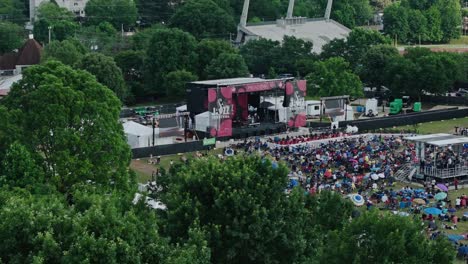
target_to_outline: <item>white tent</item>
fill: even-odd
[[[152,145],[152,141],[153,129],[149,127],[140,124],[132,121],[127,122],[123,124],[124,131],[127,137],[127,142],[131,147],[132,148],[136,148],[147,147]],[[159,130],[157,127],[155,130],[155,134],[157,135],[159,134]]]
[[[212,113],[208,111],[206,111],[195,116],[195,129],[198,131],[206,132],[207,130],[211,125],[210,120],[211,122],[211,118],[215,118],[217,114]]]

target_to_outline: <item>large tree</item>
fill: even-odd
[[[122,71],[125,81],[131,92],[128,96],[142,97],[145,95],[145,91],[143,85],[144,61],[146,56],[145,52],[141,50],[138,51],[130,50],[119,52],[114,58],[117,65]],[[131,99],[130,97],[126,100]]]
[[[0,216],[2,220],[0,224],[0,237],[3,242],[0,246],[0,258],[6,263],[78,263],[84,261],[88,263],[186,263],[209,264],[209,251],[203,238],[203,234],[196,227],[190,230],[190,240],[186,243],[178,245],[170,245],[167,240],[159,235],[156,214],[142,205],[133,206],[127,196],[121,193],[98,194],[94,191],[75,191],[73,195],[73,206],[69,206],[65,198],[55,193],[47,195],[31,195],[23,192],[22,194],[6,191],[2,189],[0,194],[2,198],[2,203],[0,207]]]
[[[270,68],[274,66],[276,56],[280,46],[280,44],[278,41],[274,41],[262,38],[256,40],[252,40],[243,45],[240,50],[240,53],[244,58],[246,62],[251,73],[256,75],[263,74],[267,74]]]
[[[104,85],[111,89],[122,102],[124,102],[128,94],[128,91],[124,81],[123,76],[121,69],[117,66],[113,58],[104,55],[99,53],[89,53],[80,60],[76,66],[79,68],[87,71],[94,75],[99,82]]]
[[[121,35],[117,34],[117,30],[108,22],[102,22],[96,26],[92,25],[93,26],[81,27],[75,37],[86,47],[91,50],[100,52],[106,54],[114,54],[117,43],[123,43],[120,41]]]
[[[7,21],[10,21],[19,25],[21,25],[28,20],[26,16],[27,13],[28,15],[28,9],[26,5],[25,1],[19,0],[4,0],[0,1],[0,13],[3,19]]]
[[[324,61],[319,61],[314,64],[313,71],[306,76],[307,80],[307,94],[311,96],[336,96],[341,95],[362,96],[363,92],[363,86],[358,76],[352,72],[349,63],[341,58],[331,58]]]
[[[229,42],[221,40],[204,39],[197,44],[198,63],[199,63],[197,72],[200,79],[208,79],[205,73],[205,69],[214,59],[218,58],[219,55],[223,53],[229,53],[233,54],[237,53],[237,49],[234,48]]]
[[[384,86],[385,78],[384,80],[385,71],[389,62],[393,57],[400,56],[397,49],[395,47],[387,45],[378,45],[376,46],[372,46],[364,55],[358,68],[358,73],[362,80],[367,86],[380,88],[383,84]]]
[[[145,80],[150,93],[161,95],[166,95],[166,91],[164,87],[164,76],[170,72],[180,70],[186,70],[191,72],[195,72],[195,68],[197,64],[197,60],[196,47],[197,43],[194,37],[188,33],[178,29],[158,29],[153,33],[150,44],[147,50],[147,57],[145,63],[146,72],[145,75]]]
[[[165,225],[166,231],[174,241],[185,241],[191,226],[198,225],[206,232],[208,245],[211,249],[211,263],[310,263],[318,250],[316,237],[321,235],[312,231],[315,227],[312,216],[306,204],[305,197],[302,191],[296,190],[287,197],[282,191],[287,183],[287,170],[284,166],[273,167],[270,161],[253,156],[249,157],[236,157],[223,162],[213,158],[194,161],[189,165],[175,169],[159,180],[164,189],[162,195],[163,201],[168,207]]]
[[[25,38],[25,33],[22,27],[19,26],[15,24],[8,22],[0,22],[0,54],[13,51],[15,49],[19,49],[21,46]]]
[[[170,21],[171,25],[177,27],[186,31],[198,38],[207,38],[205,37],[218,38],[229,37],[229,33],[236,31],[235,30],[235,23],[232,16],[211,0],[192,0],[185,3],[180,7],[178,9]]]
[[[291,74],[296,75],[297,71],[296,66],[296,62],[301,59],[312,58],[312,50],[313,44],[312,42],[299,39],[293,36],[284,36],[283,41],[280,47],[277,51],[276,58],[274,61],[275,70],[279,73],[287,73]]]
[[[167,95],[172,97],[175,98],[185,98],[186,94],[186,84],[189,82],[195,81],[198,79],[197,76],[190,72],[183,70],[178,70],[168,73],[165,77],[165,85],[167,92],[166,90]]]
[[[117,29],[121,29],[122,26],[126,28],[132,26],[136,23],[137,17],[137,9],[134,1],[130,0],[91,0],[87,2],[85,10],[88,24],[93,25],[99,25],[101,22],[106,21],[113,25]]]
[[[438,0],[436,5],[441,13],[441,29],[443,33],[443,41],[448,42],[452,39],[456,39],[460,38],[461,32],[460,28],[462,19],[460,2],[457,0]]]
[[[337,39],[333,40],[324,46],[321,55],[322,59],[326,59],[334,57],[341,57],[348,61],[351,65],[354,70],[359,66],[361,60],[370,47],[383,44],[390,44],[390,39],[377,31],[373,30],[360,28],[356,28],[351,31],[346,40]]]
[[[24,71],[22,80],[14,84],[8,96],[2,100],[1,104],[5,106],[12,115],[9,121],[20,131],[13,139],[18,141],[32,151],[40,153],[40,166],[44,169],[47,181],[62,192],[68,192],[77,184],[82,184],[89,181],[104,188],[128,189],[133,183],[133,179],[129,176],[127,168],[130,158],[130,151],[123,134],[122,127],[118,120],[121,104],[112,91],[106,87],[98,83],[92,75],[85,71],[75,70],[58,62],[53,61],[41,65],[33,66]]]
[[[344,260],[349,263],[441,263],[451,263],[454,258],[454,248],[447,239],[440,237],[435,240],[429,240],[422,230],[421,222],[407,217],[374,211],[368,212],[353,220],[342,230],[333,232],[328,235],[329,240],[325,244],[322,263],[340,263]]]
[[[34,33],[35,39],[43,43],[47,43],[49,35],[49,26],[50,28],[51,36],[51,40],[56,40],[61,41],[71,37],[75,34],[79,27],[79,26],[74,20],[74,14],[64,8],[59,7],[56,3],[50,2],[42,2],[37,10],[37,19],[34,24]]]
[[[244,60],[242,56],[238,54],[228,53],[221,53],[218,57],[210,62],[207,66],[205,70],[205,75],[210,79],[221,79],[226,78],[245,77],[249,74],[248,69]]]
[[[73,65],[79,61],[87,52],[85,47],[79,42],[76,40],[69,39],[62,41],[54,41],[47,45],[44,50],[44,54],[42,60],[45,61],[52,60],[56,60],[68,65]]]

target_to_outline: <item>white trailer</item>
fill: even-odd
[[[319,116],[321,113],[321,102],[316,100],[307,100],[306,103],[306,113],[308,117],[317,116]]]

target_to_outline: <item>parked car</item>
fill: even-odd
[[[458,88],[460,89],[456,92],[456,96],[464,96],[468,94],[468,88],[464,89],[466,88]]]

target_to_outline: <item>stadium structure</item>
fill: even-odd
[[[316,53],[321,53],[323,46],[334,39],[343,39],[348,36],[350,29],[331,19],[330,15],[332,7],[332,0],[328,0],[327,7],[323,18],[293,17],[294,0],[290,0],[289,3],[286,17],[274,21],[255,23],[247,23],[249,4],[250,0],[244,0],[243,10],[238,28],[236,43],[240,45],[254,39],[263,38],[281,42],[285,36],[293,36],[313,43],[313,47],[312,51]]]

